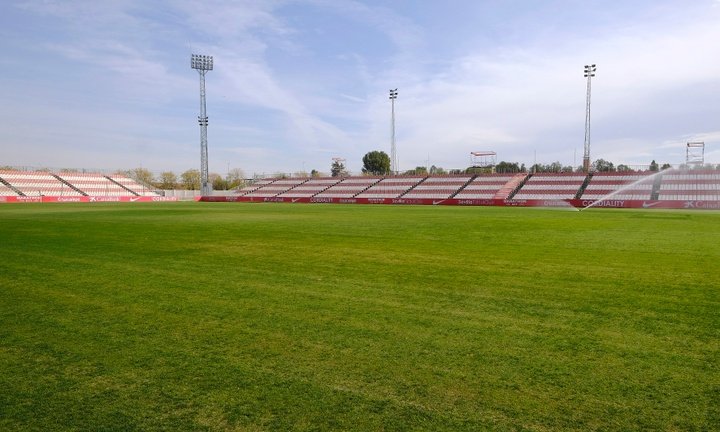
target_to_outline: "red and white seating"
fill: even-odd
[[[0,196],[18,196],[18,194],[13,190],[2,183],[0,183]]]
[[[484,175],[479,175],[474,179],[464,188],[460,192],[456,194],[454,198],[459,199],[492,199],[499,190],[509,181],[513,178],[513,174],[486,174]]]
[[[662,175],[659,193],[658,200],[693,200],[720,201],[720,172],[716,171],[686,171],[679,173],[665,173]]]
[[[125,193],[125,195],[131,195],[135,194],[139,196],[159,196],[159,194],[152,189],[147,186],[145,186],[130,178],[120,174],[109,175],[109,177],[111,180],[121,185],[125,188],[130,190]]]
[[[256,181],[249,185],[237,190],[236,193],[240,195],[244,195],[257,190],[261,187],[268,185],[275,181],[275,179],[261,179]]]
[[[296,198],[303,198],[312,197],[331,186],[340,182],[341,178],[334,178],[315,178],[311,179],[306,182],[299,185],[288,191],[278,195],[279,197]]]
[[[573,199],[585,180],[586,176],[584,173],[538,173],[531,176],[522,187],[515,195],[512,199],[535,199],[552,200]]]
[[[92,173],[61,173],[57,176],[69,183],[89,196],[132,196],[133,194],[125,189],[121,186],[100,174]]]
[[[263,198],[274,197],[279,195],[302,183],[306,182],[307,179],[303,178],[291,178],[289,179],[279,179],[246,194],[243,196],[250,197],[254,197]]]
[[[470,176],[444,176],[440,177],[429,177],[402,196],[402,198],[433,199],[445,199],[449,198],[454,194],[473,177]]]
[[[315,195],[318,198],[351,198],[363,191],[380,180],[380,177],[352,177],[343,179],[342,181]]]
[[[581,198],[586,199],[598,200],[610,197],[614,199],[635,200],[645,200],[650,199],[654,180],[653,173],[646,172],[636,173],[610,172],[604,172],[600,173],[595,173],[588,184]]]
[[[26,196],[81,196],[82,194],[65,184],[50,173],[46,172],[10,171],[0,171],[0,176],[6,181]]]
[[[398,198],[411,188],[416,185],[424,179],[424,177],[392,177],[388,178],[384,178],[364,191],[358,194],[356,198]]]

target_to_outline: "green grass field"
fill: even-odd
[[[179,430],[280,431],[285,430],[426,431],[491,430],[718,430],[720,426],[720,212],[598,210],[574,211],[481,207],[169,203],[165,204],[3,205],[0,215],[0,430]]]

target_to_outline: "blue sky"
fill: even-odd
[[[683,163],[686,141],[706,141],[706,160],[720,164],[720,2],[716,0],[671,1],[465,0],[425,1],[282,0],[234,1],[5,1],[0,6],[0,23],[2,103],[0,107],[0,165],[126,169],[140,166],[157,171],[199,168],[198,75],[188,66],[191,52],[214,55],[216,69],[206,74],[210,171],[221,173],[236,167],[248,174],[320,170],[328,173],[333,156],[345,158],[351,171],[360,171],[362,155],[375,149],[390,152],[390,88],[397,88],[396,121],[398,158],[401,170],[428,163],[447,168],[467,167],[470,151],[493,150],[505,161],[580,164],[583,150],[586,82],[582,74],[585,63],[599,65],[592,92],[592,159],[603,158],[619,164]]]

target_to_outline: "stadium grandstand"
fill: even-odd
[[[399,197],[412,189],[421,182],[427,178],[425,177],[388,177],[382,179],[357,195],[358,198],[370,198],[374,199],[381,198],[387,198],[391,199]]]
[[[472,176],[444,176],[442,177],[428,177],[401,197],[405,198],[436,199],[444,199],[451,198],[471,180]]]
[[[597,173],[591,176],[582,196],[583,199],[600,199],[611,194],[614,199],[628,199],[647,200],[651,198],[654,180],[652,172],[631,173],[613,172],[605,172],[601,173]]]
[[[531,176],[514,196],[515,199],[532,199],[555,200],[574,199],[580,190],[587,176],[585,173],[570,173],[566,174],[560,173],[539,173]]]
[[[97,173],[68,173],[64,172],[56,173],[41,171],[30,171],[0,170],[0,196],[39,197],[47,196],[58,197],[133,197],[144,196],[151,197],[160,195],[154,189],[140,184],[134,180],[120,174],[116,174],[109,176]]]
[[[662,175],[660,179],[657,200],[689,200],[720,201],[720,171],[686,172],[677,173],[672,171]]]
[[[350,177],[352,178],[347,178],[323,191],[315,196],[319,198],[351,198],[366,190],[377,182],[381,180],[381,177]]]
[[[492,174],[490,175],[479,175],[474,177],[465,187],[458,191],[454,196],[459,199],[493,199],[504,190],[511,189],[511,191],[515,189],[514,182],[508,185],[511,181],[519,177],[522,181],[528,174]],[[507,198],[509,193],[502,197]]]
[[[237,201],[271,201],[329,202],[435,204],[441,201],[447,205],[529,205],[552,206],[563,201],[578,208],[593,202],[613,200],[614,205],[628,207],[647,205],[645,201],[671,203],[657,208],[671,208],[681,205],[705,208],[720,208],[720,171],[668,169],[664,171],[569,173],[532,173],[383,176],[277,178],[261,179],[214,200]],[[137,197],[148,198],[161,197],[162,192],[122,174],[107,175],[96,173],[0,170],[0,202],[21,202],[37,198],[56,197],[60,202],[82,197],[81,201],[120,198],[135,201]]]

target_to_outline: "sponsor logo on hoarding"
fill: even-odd
[[[437,205],[445,201],[444,199],[442,200],[434,200],[432,201],[432,205]]]
[[[386,202],[384,198],[369,198],[368,201],[370,203],[378,204]]]
[[[625,207],[625,200],[603,200],[599,201],[591,200],[584,200],[581,202],[583,207],[586,207],[591,205],[594,207],[622,208]]]
[[[140,197],[131,197],[130,200],[130,202],[134,202],[139,200],[142,198]]]
[[[5,196],[0,196],[0,202],[6,202],[7,200]]]
[[[311,202],[316,203],[332,203],[334,199],[330,198],[326,198],[320,197],[318,198],[311,198]],[[340,202],[343,202],[341,199]]]
[[[281,197],[267,197],[263,199],[266,202],[284,202],[284,199]]]
[[[683,208],[688,209],[694,208],[699,209],[720,209],[720,202],[704,201],[686,201],[683,206]]]
[[[486,199],[477,200],[469,199],[459,199],[457,202],[458,205],[493,205],[494,203],[492,200]]]
[[[645,202],[645,200],[642,204],[642,208],[650,208],[655,206],[659,204],[659,202]]]
[[[422,200],[420,199],[410,199],[400,198],[398,199],[392,199],[392,204],[422,204]]]
[[[542,206],[547,207],[564,207],[568,205],[568,203],[562,200],[548,200],[542,202]]]
[[[348,204],[353,204],[357,203],[357,200],[353,198],[348,199],[346,198],[341,198],[340,200],[339,198],[339,203]],[[326,201],[329,202],[333,202],[331,201]],[[328,199],[330,199],[329,197]]]
[[[152,197],[152,201],[158,201],[156,202],[167,201],[177,201],[177,197],[173,197],[155,196],[157,197]]]
[[[80,202],[82,201],[81,197],[58,197],[57,200],[57,202]]]
[[[295,203],[301,199],[302,198],[294,198],[293,200],[292,198],[292,203]]]

